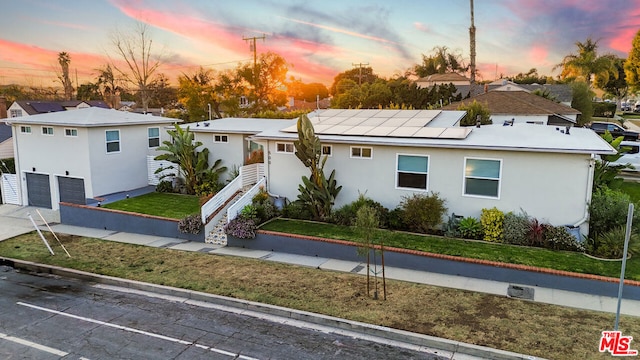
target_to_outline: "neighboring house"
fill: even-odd
[[[434,74],[426,76],[421,78],[416,81],[416,85],[420,88],[430,88],[437,85],[447,85],[451,83],[457,87],[460,86],[470,86],[470,80],[464,76],[457,73],[445,73],[443,74]]]
[[[92,107],[71,111],[63,111],[6,119],[13,129],[13,141],[21,204],[57,209],[60,202],[85,204],[86,200],[117,192],[148,186],[147,155],[157,155],[156,148],[165,140],[169,139],[165,127],[176,122],[176,119],[129,113],[98,107]]]
[[[568,106],[556,102],[522,90],[494,90],[443,107],[443,109],[457,109],[462,103],[469,104],[475,100],[487,106],[494,124],[502,124],[503,122],[512,120],[516,123],[528,123],[559,126],[574,126],[576,123],[581,112]]]
[[[19,100],[12,103],[8,110],[8,117],[10,118],[55,112],[62,111],[73,110],[92,107],[99,107],[109,109],[108,105],[102,101],[82,101],[78,100],[64,101],[47,101],[25,100]]]
[[[590,129],[572,128],[569,134],[550,126],[538,126],[524,123],[511,126],[494,125],[462,128],[454,125],[464,116],[464,112],[424,110],[334,110],[316,111],[309,116],[323,144],[323,151],[328,157],[325,168],[327,175],[335,168],[337,184],[343,187],[336,201],[335,208],[356,200],[359,194],[364,194],[390,209],[397,207],[404,197],[417,193],[437,193],[444,199],[449,214],[479,217],[483,208],[497,208],[505,212],[526,211],[529,215],[554,225],[580,226],[582,234],[588,233],[587,218],[593,180],[593,154],[614,154],[615,150]],[[265,130],[250,138],[262,144],[268,151],[265,155],[265,169],[269,192],[292,200],[296,200],[302,176],[308,176],[309,172],[295,155],[294,141],[298,138],[294,119],[289,126],[279,130]]]
[[[519,84],[503,79],[499,80],[486,85],[486,91],[524,91],[530,93],[532,93],[537,90],[544,93],[548,93],[551,99],[567,106],[571,106],[572,100],[573,99],[571,87],[567,84]]]
[[[0,159],[14,158],[13,144],[12,137],[12,132],[11,127],[4,124],[0,122]],[[0,167],[0,173],[2,170]]]

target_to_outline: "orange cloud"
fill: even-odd
[[[534,63],[532,64],[538,66],[542,65],[546,65],[548,62],[547,58],[549,53],[549,52],[547,48],[539,45],[534,45],[529,51],[529,59]]]

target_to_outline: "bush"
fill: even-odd
[[[354,226],[358,210],[364,206],[368,206],[376,211],[380,228],[387,228],[389,225],[389,210],[379,203],[361,194],[360,194],[357,200],[343,206],[331,214],[329,221],[341,225]]]
[[[398,207],[388,212],[388,223],[389,229],[394,230],[408,230],[406,225],[405,225],[403,221],[403,217],[404,217],[402,208]]]
[[[589,241],[587,248],[587,253],[599,257],[604,258],[619,259],[623,257],[625,236],[626,236],[626,226],[618,226],[600,235],[594,240]],[[629,248],[628,250],[630,254],[637,253],[640,248],[639,236],[636,231],[632,231],[630,235]]]
[[[545,247],[545,243],[544,232],[547,225],[540,222],[535,218],[530,219],[527,235],[529,240],[529,245],[539,247]]]
[[[592,102],[593,114],[594,117],[602,117],[613,118],[615,114],[617,109],[617,103],[599,102]]]
[[[431,233],[435,232],[436,227],[440,225],[442,221],[442,217],[446,211],[445,200],[440,198],[438,193],[431,193],[430,195],[420,194],[414,194],[410,196],[405,196],[400,204],[402,211],[402,222],[407,225],[408,230],[423,233]]]
[[[590,236],[593,240],[601,235],[606,233],[613,229],[625,225],[626,221],[629,204],[631,201],[629,195],[618,191],[609,189],[605,187],[597,190],[593,193],[591,203],[589,207],[590,218],[589,221]]]
[[[268,201],[269,199],[269,194],[265,191],[263,187],[260,187],[260,188],[257,194],[252,198],[252,202],[254,205],[261,204]]]
[[[460,222],[463,217],[464,216],[457,215],[453,212],[449,217],[449,219],[445,226],[444,231],[444,235],[448,237],[457,238],[461,237],[461,232],[460,234],[459,226]]]
[[[194,215],[190,215],[180,220],[178,224],[178,228],[180,232],[190,234],[199,234],[203,225],[200,214],[196,214]]]
[[[491,209],[482,209],[480,218],[484,235],[484,240],[491,242],[502,242],[504,237],[503,228],[504,230],[504,213],[495,207]]]
[[[242,214],[239,215],[239,216],[229,222],[224,228],[225,233],[234,237],[242,239],[251,239],[255,238],[256,234],[257,226],[254,220]]]
[[[156,192],[167,193],[171,193],[174,191],[173,186],[171,181],[166,181],[166,180],[158,183],[155,188]]]
[[[530,220],[528,215],[524,212],[517,214],[510,212],[504,215],[503,240],[505,243],[517,245],[529,245],[528,230],[529,232],[529,224]]]
[[[267,201],[254,205],[258,225],[261,224],[277,216],[278,216],[278,211],[273,203]]]
[[[573,235],[569,233],[565,226],[560,226],[544,225],[544,239],[545,247],[556,250],[577,251],[581,252],[585,250],[583,243],[579,242]]]
[[[469,239],[473,239],[477,240],[482,238],[483,234],[483,230],[482,225],[476,218],[472,217],[466,217],[461,219],[459,223],[459,227],[458,227],[460,234],[463,238]]]
[[[296,219],[308,220],[312,219],[312,215],[309,209],[305,204],[298,200],[285,204],[282,210],[282,215],[287,218]]]

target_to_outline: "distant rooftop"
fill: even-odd
[[[62,111],[32,115],[32,116],[4,119],[5,121],[20,124],[36,124],[60,126],[92,127],[147,124],[160,124],[164,123],[169,124],[183,121],[179,119],[169,118],[125,112],[112,109],[105,109],[101,107],[90,107],[69,111]]]

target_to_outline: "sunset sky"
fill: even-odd
[[[321,82],[329,86],[337,73],[353,68],[353,64],[368,63],[377,74],[386,77],[401,73],[421,61],[421,54],[430,54],[435,46],[446,46],[469,61],[469,44],[470,8],[468,0],[350,0],[332,1],[241,0],[237,1],[195,0],[18,0],[1,2],[2,20],[0,24],[0,85],[15,83],[36,86],[59,86],[55,81],[58,53],[64,51],[70,53],[72,73],[80,82],[95,81],[97,69],[107,64],[107,54],[114,54],[109,36],[117,30],[130,32],[136,22],[148,23],[154,41],[153,48],[167,59],[160,72],[167,74],[174,84],[177,74],[195,72],[199,66],[216,70],[235,68],[238,63],[252,61],[252,53],[243,37],[266,36],[266,41],[258,40],[258,52],[273,51],[284,57],[289,64],[289,75],[306,82]],[[475,24],[477,31],[477,62],[481,79],[493,80],[502,73],[507,76],[537,68],[540,74],[556,76],[560,71],[551,68],[576,49],[575,41],[583,42],[589,37],[599,41],[599,54],[611,53],[626,58],[635,34],[640,28],[640,0],[475,0]]]

